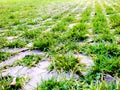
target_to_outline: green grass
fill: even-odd
[[[81,16],[82,18],[80,20],[81,23],[84,23],[89,21],[91,12],[91,7],[87,7],[87,9],[83,12]]]
[[[115,12],[112,7],[108,6],[106,6],[106,14],[110,15],[108,14],[114,14]]]
[[[0,37],[0,49],[8,47],[9,48],[24,48],[29,43],[33,43],[33,46],[29,48],[33,50],[35,49],[39,50],[48,55],[48,57],[51,61],[50,70],[55,70],[59,72],[65,72],[67,73],[72,72],[80,76],[79,80],[73,78],[69,80],[64,79],[58,80],[54,78],[47,81],[43,81],[37,88],[37,90],[105,90],[119,90],[119,84],[110,84],[106,82],[106,81],[102,79],[102,75],[105,74],[111,75],[113,77],[120,77],[120,44],[119,40],[120,28],[120,17],[119,13],[120,11],[120,7],[115,4],[113,0],[109,1],[97,0],[88,0],[90,1],[78,0],[0,0],[0,18],[0,32],[1,36]],[[22,65],[30,68],[34,67],[41,61],[44,56],[33,55],[29,55],[24,58],[15,62],[12,66]],[[80,60],[82,60],[77,58],[73,55],[79,54],[77,53],[83,54],[92,58],[94,62],[94,66],[90,67],[85,71],[88,71],[87,75],[83,76],[81,74],[84,64],[80,64]],[[0,83],[0,89],[5,88],[9,90],[12,90],[9,83],[10,83],[12,79],[10,76],[10,79],[5,77],[1,79]],[[7,60],[12,54],[5,52],[0,52],[0,62]],[[6,39],[10,36],[15,37],[13,40]],[[88,38],[93,38],[93,42],[88,42]],[[90,28],[93,32],[88,32]],[[73,27],[69,28],[70,25],[74,25]],[[116,0],[116,3],[119,3],[119,0]],[[83,10],[86,4],[87,8]],[[4,83],[6,86],[1,87]],[[93,3],[91,3],[95,1],[95,7]],[[13,90],[17,90],[16,87]],[[108,5],[107,3],[112,3]],[[87,5],[87,1],[89,5]],[[103,7],[100,6],[103,5]]]
[[[18,61],[13,64],[13,66],[17,66],[17,65],[29,67],[29,68],[33,67],[37,64],[42,60],[42,56],[36,55],[28,55],[23,58],[23,59]]]
[[[66,33],[66,38],[69,39],[73,39],[78,41],[82,41],[86,39],[88,37],[86,35],[87,25],[83,23],[79,24],[75,26]]]
[[[0,37],[0,49],[4,47],[6,45],[7,41],[7,39],[3,37]]]
[[[78,85],[73,84],[76,82],[74,81],[71,80],[71,81],[64,79],[60,81],[57,80],[53,78],[47,81],[43,81],[41,85],[38,86],[36,90],[73,90],[74,87],[74,90],[79,88],[76,86]]]
[[[77,67],[79,67],[80,66],[79,63],[79,59],[73,56],[74,55],[66,54],[68,55],[60,54],[55,54],[53,60],[52,61],[52,65],[51,63],[50,69],[54,69],[62,71],[67,71],[65,72],[70,71],[75,71],[75,72],[79,71]],[[77,71],[76,69],[77,68]]]
[[[61,32],[66,31],[66,26],[65,28],[66,24],[65,22],[61,22],[59,23],[54,27],[52,29],[53,33],[55,31],[60,31]]]
[[[10,85],[12,83],[13,79],[13,78],[9,76],[3,77],[0,76],[0,89],[3,90],[16,90],[21,89],[23,84],[24,80],[23,78],[17,78],[16,80],[16,84],[14,86]]]
[[[5,46],[5,47],[14,48],[20,48],[25,46],[26,45],[26,41],[25,40],[17,39],[19,40],[11,41],[13,42],[8,41]]]
[[[120,19],[119,21],[120,15],[118,15],[114,14],[116,15],[111,15],[110,18],[112,28],[117,28],[120,24]]]
[[[104,34],[97,36],[96,35],[94,40],[97,42],[114,42],[115,40],[115,38],[113,34],[108,33],[104,33]]]
[[[29,40],[36,38],[40,36],[41,32],[41,30],[37,29],[35,30],[28,30],[24,32],[22,36],[27,39],[31,39]]]
[[[34,40],[34,48],[42,51],[48,51],[52,45],[53,45],[57,42],[55,42],[56,35],[54,34],[53,36],[53,34],[48,32],[48,33],[43,34],[38,38]]]
[[[89,84],[84,82],[81,82],[81,80],[70,79],[70,80],[63,79],[57,80],[53,78],[51,79],[46,81],[42,81],[42,84],[37,87],[36,90],[83,90],[81,89],[88,90],[119,90],[120,88],[120,84],[119,83],[117,84],[113,82],[109,83],[108,83],[104,80],[100,82],[96,82],[96,85],[92,80],[91,82],[93,83]]]
[[[11,53],[1,52],[0,53],[0,62],[7,60],[11,55]]]
[[[104,43],[98,43],[100,44],[92,45],[88,45],[88,47],[84,46],[86,47],[82,47],[83,49],[82,51],[86,52],[86,54],[93,56],[95,62],[95,66],[94,66],[92,71],[95,73],[97,72],[106,73],[114,76],[115,75],[117,74],[119,77],[119,68],[120,70],[119,66],[119,62],[120,52],[119,48],[120,49],[118,45],[114,43],[109,44],[108,42],[108,44]]]

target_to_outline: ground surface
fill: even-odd
[[[0,90],[18,90],[20,89],[25,90],[86,90],[119,90],[120,88],[119,80],[120,74],[120,5],[120,0],[0,0],[0,70],[1,74],[0,79]]]

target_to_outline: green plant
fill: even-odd
[[[118,28],[115,28],[115,32],[114,33],[119,35],[120,33],[120,27],[116,27]]]
[[[0,89],[3,90],[17,90],[22,88],[22,83],[23,85],[24,79],[22,78],[17,78],[16,80],[16,84],[13,86],[11,85],[13,78],[9,76],[3,77],[0,76]]]
[[[94,32],[98,34],[99,33],[104,33],[104,31],[107,27],[107,23],[106,19],[104,15],[100,13],[101,14],[97,13],[92,22],[93,24],[93,28]]]
[[[70,15],[62,19],[62,22],[71,23],[76,20],[75,19],[72,15]]]
[[[50,46],[54,44],[54,41],[52,36],[42,35],[44,36],[40,37],[35,40],[34,41],[34,48],[37,49],[44,51],[48,51],[50,47]]]
[[[42,60],[42,56],[36,55],[28,55],[26,56],[21,60],[17,62],[16,62],[12,65],[16,66],[17,65],[26,66],[30,68],[34,66],[41,61],[39,60]]]
[[[104,34],[96,36],[95,39],[96,42],[114,42],[115,40],[114,35],[113,35],[109,33],[104,33]]]
[[[78,41],[82,41],[86,39],[87,38],[86,34],[87,30],[86,32],[87,28],[86,24],[82,23],[80,24],[79,24],[73,27],[73,28],[66,32],[66,34],[65,38],[69,39],[73,39]]]
[[[88,22],[90,18],[91,8],[92,7],[87,7],[87,9],[82,13],[80,21],[82,23]]]
[[[62,32],[66,31],[67,27],[66,29],[66,23],[65,22],[61,22],[56,25],[56,26],[52,28],[52,31],[55,31],[53,32],[58,31]]]
[[[28,30],[24,31],[23,36],[24,37],[29,39],[33,39],[38,37],[39,35],[40,37],[41,31],[37,29],[38,30]]]
[[[7,60],[9,56],[10,58],[11,54],[11,53],[0,52],[0,62]]]
[[[11,42],[6,42],[8,43],[4,46],[6,47],[13,48],[17,48],[24,47],[26,45],[26,41],[19,39]]]
[[[7,39],[3,37],[0,37],[0,49],[4,47],[6,45],[7,41]]]
[[[26,25],[18,25],[16,29],[17,30],[24,30],[22,31],[28,30],[28,26]]]
[[[115,12],[112,7],[108,6],[104,7],[106,8],[106,14],[114,14]]]
[[[68,54],[69,55],[59,54],[55,54],[51,64],[51,69],[54,69],[62,71],[62,70],[67,71],[74,70],[76,66],[76,64],[77,66],[79,62],[78,58],[77,58],[73,56]]]
[[[97,84],[92,83],[89,85],[89,89],[87,90],[119,90],[120,88],[120,84],[119,83],[117,84],[113,82],[107,83],[104,79],[104,81],[96,83]]]
[[[72,79],[72,80],[63,79],[59,80],[58,80],[54,78],[53,78],[51,79],[50,79],[46,81],[42,81],[42,84],[41,85],[37,85],[39,86],[35,89],[40,90],[78,90],[82,87],[79,86],[82,84],[78,85],[79,83],[76,81]],[[78,84],[77,85],[77,83],[78,83]]]
[[[110,19],[112,28],[116,28],[117,27],[120,25],[120,18],[119,20],[120,16],[120,15],[119,15],[113,14],[115,15],[110,15]]]

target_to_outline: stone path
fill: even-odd
[[[69,72],[70,73],[61,72],[63,73],[57,73],[59,72],[52,70],[54,71],[49,71],[48,68],[51,62],[49,61],[51,60],[43,60],[39,62],[36,66],[36,67],[29,68],[24,66],[20,66],[10,67],[7,69],[2,70],[2,74],[3,78],[5,76],[9,76],[7,75],[14,77],[14,78],[19,77],[23,77],[21,76],[28,77],[31,79],[25,84],[27,85],[23,86],[23,90],[32,90],[36,88],[38,84],[40,84],[42,80],[47,80],[53,77],[56,77],[58,79],[65,77],[65,78],[70,79],[72,77],[76,78],[77,79],[80,77],[76,74],[73,75],[73,74]],[[20,48],[22,49],[15,48],[17,49],[3,49],[6,50],[9,52],[19,52],[19,54],[18,54],[14,56],[13,56],[7,60],[1,63],[0,62],[0,66],[1,68],[7,65],[12,65],[12,63],[18,60],[23,58],[27,55],[35,54],[40,55],[41,55],[45,54],[37,50],[33,50],[31,51],[25,48]],[[75,55],[80,58],[81,58],[80,63],[86,64],[87,68],[88,68],[93,65],[94,65],[93,61],[88,57],[84,55],[80,54],[79,55]]]
[[[30,50],[29,48],[33,46],[33,43],[31,42],[24,46],[28,48],[11,48],[13,49],[5,48],[1,49],[2,52],[7,52],[14,53],[16,54],[10,57],[6,60],[0,63],[0,68],[2,68],[2,77],[9,76],[7,75],[14,77],[14,81],[16,77],[28,77],[29,79],[27,83],[22,87],[22,90],[32,90],[36,88],[38,84],[40,84],[42,80],[47,80],[53,77],[56,77],[57,79],[64,78],[71,79],[69,78],[74,78],[79,79],[79,75],[75,74],[74,74],[71,72],[67,72],[58,73],[57,71],[53,70],[54,71],[49,71],[48,68],[51,63],[51,61],[47,59],[41,61],[34,67],[29,68],[24,66],[16,66],[12,67],[12,66],[6,69],[3,68],[8,65],[12,65],[15,62],[23,58],[28,55],[45,55],[45,52],[42,52],[38,50]],[[76,6],[68,8],[67,8],[62,12],[59,14],[66,12],[68,10],[70,11],[64,16],[67,16],[73,13],[77,12],[75,18],[76,16],[76,19],[80,18],[80,16],[83,11],[90,5],[92,5],[91,2],[89,2],[86,0],[79,4],[80,3],[76,3]],[[87,69],[93,66],[94,64],[93,60],[89,57],[85,55],[81,54],[74,55],[80,59],[80,63],[85,65],[84,69]],[[33,26],[29,26],[31,27],[31,30],[38,28],[43,24],[44,24],[48,21],[52,21],[52,19],[51,18],[47,18],[49,19],[43,21],[42,23]],[[14,37],[10,36],[6,38],[11,41],[15,39],[16,38],[20,38],[16,36]],[[69,24],[69,26],[67,27],[71,28],[78,23],[72,23],[74,24]],[[48,30],[43,31],[43,33],[48,32],[52,29],[50,28],[46,29]],[[82,72],[83,75],[85,75],[87,74],[87,70],[86,72]],[[90,38],[89,37],[88,42],[90,42],[93,40]],[[56,24],[61,21],[59,20],[57,20],[56,23]],[[55,24],[54,24],[49,27],[54,27]],[[82,5],[86,5],[84,6],[81,8]],[[6,31],[4,30],[2,30],[2,31]],[[36,18],[39,19],[41,18]],[[81,13],[79,13],[80,11]],[[1,29],[0,30],[1,32]]]

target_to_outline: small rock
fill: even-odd
[[[116,82],[116,79],[110,75],[106,74],[103,76],[104,80],[106,80],[107,83],[114,82]]]
[[[11,84],[11,86],[15,86],[16,84],[16,78],[17,77],[13,78],[13,80]]]

